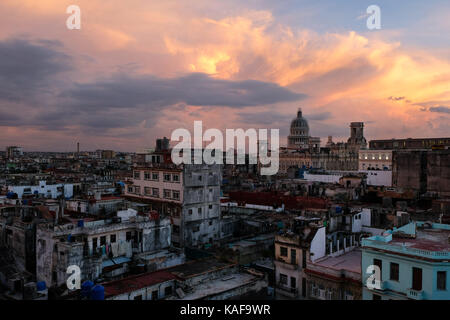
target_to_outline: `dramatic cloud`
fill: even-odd
[[[140,76],[118,75],[109,80],[76,85],[73,89],[64,92],[63,96],[73,99],[76,107],[84,108],[94,111],[98,109],[149,106],[155,112],[159,108],[180,103],[196,106],[216,106],[235,107],[258,106],[283,102],[296,101],[305,97],[305,95],[293,92],[276,84],[253,80],[235,81],[216,79],[204,74],[196,73],[176,78],[166,79],[148,75]]]
[[[39,89],[45,92],[53,90],[50,86],[56,75],[71,68],[68,65],[69,59],[67,55],[59,51],[59,42],[55,41],[30,41],[19,39],[9,39],[4,41],[0,41],[0,99],[14,101],[27,99],[32,95],[36,94]]]
[[[88,148],[113,148],[132,151],[153,144],[154,138],[170,134],[174,128],[191,127],[194,120],[203,120],[205,127],[228,128],[248,126],[278,128],[285,134],[299,106],[310,123],[311,135],[324,137],[331,134],[335,140],[346,140],[349,133],[349,122],[364,121],[366,139],[423,136],[448,136],[450,127],[446,109],[450,100],[450,71],[449,50],[445,45],[450,29],[444,17],[449,11],[448,3],[440,1],[435,10],[424,10],[422,5],[390,12],[392,24],[370,33],[365,26],[365,14],[354,20],[365,8],[354,5],[340,4],[337,16],[327,1],[276,2],[262,1],[257,5],[253,2],[200,0],[189,4],[171,0],[164,1],[120,0],[99,1],[77,0],[83,17],[81,30],[69,30],[65,27],[66,7],[73,3],[69,0],[2,0],[0,4],[0,12],[4,12],[0,34],[0,123],[3,135],[0,143],[64,149],[69,142],[76,139]],[[419,34],[425,42],[418,41]]]
[[[450,107],[444,106],[439,106],[435,107],[430,107],[429,110],[431,112],[446,113],[450,114]]]

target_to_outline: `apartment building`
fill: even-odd
[[[65,285],[67,278],[67,268],[73,264],[81,268],[82,280],[113,279],[131,271],[131,267],[138,264],[143,265],[152,270],[168,267],[184,262],[184,255],[167,250],[171,244],[170,219],[148,214],[139,214],[135,211],[130,209],[124,212],[119,212],[115,219],[97,220],[87,219],[59,224],[47,223],[38,225],[36,233],[36,276],[39,281],[45,281],[48,287]]]
[[[366,238],[362,240],[362,262],[363,300],[450,300],[450,281],[449,277],[450,271],[450,225],[422,222],[412,222],[400,228],[387,231],[381,235]],[[371,269],[379,270],[379,279]]]
[[[275,283],[276,296],[294,299],[306,299],[307,295],[307,276],[305,273],[308,263],[311,259],[311,255],[319,257],[325,255],[325,228],[317,226],[314,220],[303,219],[303,217],[298,217],[294,222],[294,226],[293,230],[276,235],[275,240]],[[318,247],[323,247],[323,252],[316,251]]]
[[[176,165],[169,163],[148,163],[143,166],[134,167],[132,179],[126,182],[125,196],[136,201],[142,201],[151,205],[152,209],[161,214],[165,214],[171,217],[173,226],[172,231],[172,244],[177,247],[192,246],[196,247],[217,242],[220,237],[220,185],[222,174],[220,165]]]

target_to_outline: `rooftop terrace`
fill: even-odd
[[[420,258],[435,259],[440,260],[444,259],[446,260],[450,259],[450,244],[449,240],[450,234],[450,225],[433,223],[428,224],[424,222],[413,222],[398,229],[394,228],[394,230],[385,232],[383,235],[370,237],[362,240],[362,246],[373,249],[393,252],[408,255],[416,256]]]

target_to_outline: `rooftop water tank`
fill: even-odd
[[[37,282],[36,285],[37,291],[41,291],[46,290],[46,282],[44,281],[39,281],[41,282]]]
[[[96,285],[92,288],[91,295],[91,300],[96,300],[96,301],[100,300],[104,300],[105,292],[104,287],[100,285]]]
[[[83,282],[81,286],[81,293],[82,297],[87,298],[89,298],[91,294],[91,291],[94,286],[94,283],[92,281],[88,280],[84,282]]]

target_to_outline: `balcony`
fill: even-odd
[[[422,300],[423,298],[423,291],[421,290],[407,289],[407,297],[411,299],[418,300]]]

